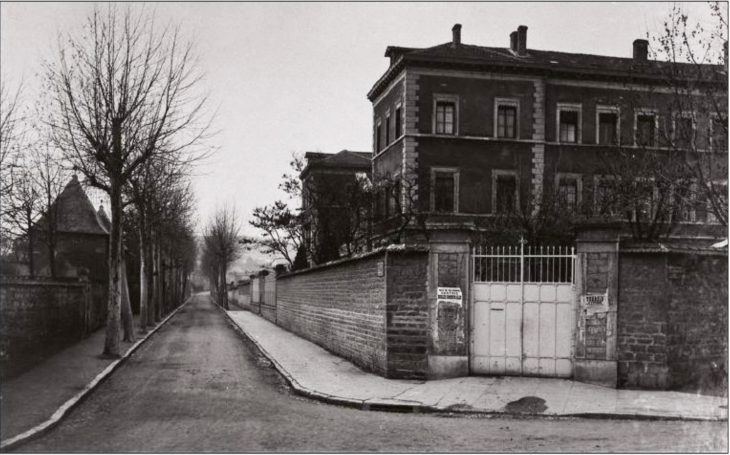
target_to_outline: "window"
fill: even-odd
[[[386,115],[385,126],[385,146],[388,146],[390,143],[390,113],[389,111]]]
[[[710,134],[712,150],[717,153],[728,153],[727,134],[727,124],[726,115],[724,118],[719,115],[715,115],[711,117],[710,128]]]
[[[679,181],[674,188],[674,198],[675,218],[681,222],[696,222],[696,214],[697,186],[696,182],[684,181]]]
[[[458,134],[457,112],[458,101],[458,97],[454,95],[434,95],[433,131],[435,134],[448,135],[454,135]]]
[[[667,209],[667,204],[671,190],[671,186],[667,183],[661,182],[657,183],[653,178],[636,178],[629,192],[628,201],[632,210],[632,220],[640,222],[643,221],[667,219],[670,212]]]
[[[559,142],[570,143],[577,143],[581,141],[581,133],[580,129],[581,121],[581,104],[575,104],[559,103],[557,111],[557,122],[558,138]]]
[[[716,207],[708,197],[706,201],[707,213],[706,218],[708,223],[716,224],[720,224],[720,219],[717,215],[716,210],[725,210],[724,216],[726,220],[728,215],[727,211],[728,203],[727,199],[728,191],[727,181],[722,182],[711,182],[711,186],[710,190],[714,197],[717,207]]]
[[[385,190],[385,217],[388,218],[394,215],[401,213],[400,206],[400,197],[401,189],[399,180],[397,180],[393,182],[393,184],[388,186]]]
[[[606,176],[598,175],[594,175],[594,213],[603,216],[607,216],[611,217],[617,215],[618,192],[615,177],[610,175]]]
[[[518,129],[519,101],[512,99],[505,99],[497,98],[495,101],[495,124],[494,128],[496,137],[501,138],[518,138]]]
[[[437,108],[436,115],[436,134],[445,134],[454,135],[454,115],[455,107],[453,103],[449,102],[438,102],[436,108]]]
[[[395,139],[399,138],[402,134],[402,110],[401,106],[397,106],[395,112]]]
[[[616,145],[619,143],[620,131],[619,122],[620,120],[618,108],[611,106],[597,106],[597,131],[596,143],[602,145]]]
[[[458,212],[458,185],[459,175],[458,170],[451,168],[433,168],[431,171],[431,210],[437,212]]]
[[[376,124],[376,133],[375,148],[376,152],[382,150],[382,139],[381,122],[378,120]]]
[[[517,175],[516,171],[492,170],[492,212],[498,214],[508,214],[516,212],[519,206],[519,189]]]
[[[694,145],[695,124],[691,113],[681,114],[674,117],[673,140],[675,149],[689,149]]]
[[[582,201],[582,176],[579,174],[574,174],[558,173],[556,176],[556,182],[558,203],[563,205],[568,210],[575,213],[579,208]]]
[[[635,145],[652,147],[656,146],[657,132],[657,124],[658,122],[657,115],[653,113],[637,113],[635,117]]]

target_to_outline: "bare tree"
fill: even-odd
[[[424,182],[420,186],[418,171],[408,166],[401,174],[374,174],[371,190],[372,209],[371,216],[372,233],[374,241],[380,244],[390,244],[407,243],[417,238],[428,241],[429,235],[426,223],[429,216],[427,208],[419,202],[419,197],[429,193],[428,183]]]
[[[139,171],[132,175],[127,186],[127,199],[132,206],[139,249],[140,317],[140,327],[143,333],[154,318],[155,313],[152,298],[154,294],[153,279],[153,239],[161,236],[154,237],[154,232],[162,228],[166,220],[189,217],[190,204],[172,204],[184,200],[192,201],[192,195],[186,193],[186,197],[175,197],[176,193],[187,192],[183,179],[188,171],[188,165],[180,160],[164,160],[152,159],[139,168]],[[169,213],[174,208],[182,211],[174,214]]]
[[[44,245],[47,255],[47,260],[50,276],[57,277],[56,254],[57,250],[60,203],[58,199],[69,179],[69,171],[63,165],[57,149],[53,149],[51,145],[37,142],[30,150],[30,165],[32,169],[31,174],[36,188],[41,197],[40,203],[41,217],[35,227],[33,235],[37,237],[37,241]]]
[[[366,173],[310,173],[303,182],[300,177],[305,168],[304,156],[295,153],[290,163],[293,173],[283,175],[279,188],[287,195],[287,200],[279,200],[270,205],[255,208],[250,224],[263,232],[263,239],[257,242],[263,253],[278,255],[287,261],[290,270],[305,268],[311,263],[318,264],[359,253],[370,248],[373,186]]]
[[[661,32],[651,37],[652,43],[651,53],[656,59],[668,62],[664,72],[665,85],[672,93],[667,115],[668,124],[661,139],[664,145],[673,152],[672,158],[680,164],[685,175],[692,183],[691,188],[681,193],[686,202],[711,213],[718,222],[727,227],[728,219],[727,181],[728,165],[728,61],[728,6],[726,2],[707,2],[712,21],[708,22],[698,20],[687,13],[682,4],[674,4],[664,23]]]
[[[13,183],[12,190],[4,202],[5,208],[5,221],[6,227],[3,235],[14,239],[16,249],[23,245],[25,260],[28,264],[30,277],[34,277],[36,273],[34,257],[35,243],[35,238],[33,234],[33,227],[41,214],[43,197],[36,183],[32,165],[23,163],[14,168],[12,174]]]
[[[22,142],[24,130],[22,113],[20,111],[20,103],[21,88],[13,92],[8,88],[4,79],[0,84],[0,234],[5,240],[12,236],[12,221],[8,217],[12,216],[12,208],[11,197],[15,173],[13,172]],[[10,242],[4,242],[4,246],[9,246]]]
[[[45,65],[50,104],[48,121],[55,142],[75,168],[82,172],[90,184],[106,191],[110,195],[111,215],[111,232],[109,266],[109,309],[104,354],[116,357],[120,355],[121,261],[122,243],[123,187],[141,166],[155,156],[174,156],[183,149],[191,152],[207,134],[209,122],[204,115],[205,97],[199,95],[200,74],[196,71],[197,63],[191,44],[183,43],[178,28],[158,24],[153,14],[132,5],[109,4],[103,7],[96,6],[81,33],[59,37],[58,57]]]
[[[233,208],[227,206],[218,209],[203,231],[203,262],[216,294],[215,298],[222,307],[228,310],[227,289],[226,278],[228,266],[239,258],[243,250],[240,233],[240,224]]]

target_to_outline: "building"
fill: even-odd
[[[369,188],[371,172],[371,153],[343,150],[334,154],[311,152],[305,154],[305,166],[299,176],[302,183],[302,206],[306,224],[304,244],[309,264],[319,264],[337,259],[343,255],[350,255],[363,249],[370,235],[370,207]]]
[[[632,59],[537,50],[527,46],[527,26],[520,26],[500,48],[479,46],[462,43],[460,24],[452,29],[452,41],[429,48],[388,47],[385,54],[391,65],[367,94],[373,106],[373,171],[375,183],[384,178],[396,182],[403,210],[419,213],[431,241],[436,238],[473,237],[475,233],[491,231],[490,225],[518,214],[526,219],[557,204],[575,220],[618,219],[625,223],[624,235],[652,241],[660,237],[691,239],[707,245],[727,236],[726,227],[719,222],[703,189],[705,184],[711,185],[721,201],[720,211],[727,212],[727,71],[721,66],[698,67],[648,60],[648,41],[640,39],[633,42]],[[682,162],[703,162],[695,171],[679,175],[669,183],[646,172],[650,165],[656,174],[667,171],[664,163],[681,155]],[[623,207],[615,201],[627,188],[637,194],[622,197]],[[675,92],[691,92],[680,99]],[[712,107],[713,95],[721,109]],[[655,230],[646,230],[646,224],[654,224]]]
[[[111,222],[102,208],[95,210],[75,174],[53,203],[50,210],[55,216],[55,256],[56,276],[61,277],[77,277],[81,268],[86,269],[92,281],[106,283],[108,279],[107,267],[109,236]],[[51,276],[48,250],[48,214],[44,214],[32,230],[35,238],[34,259],[38,276]]]
[[[390,65],[367,95],[373,106],[373,185],[387,189],[377,195],[373,243],[428,244],[425,298],[416,303],[426,316],[409,322],[423,337],[418,352],[427,378],[475,374],[565,377],[612,386],[669,387],[675,364],[691,365],[687,372],[703,363],[703,354],[676,351],[676,340],[712,346],[712,359],[722,359],[723,340],[705,336],[712,321],[726,321],[726,288],[717,290],[719,297],[708,299],[707,312],[664,322],[653,313],[632,313],[632,303],[674,301],[677,311],[700,311],[678,286],[671,299],[660,292],[670,282],[690,281],[690,267],[673,265],[657,269],[628,244],[647,241],[660,251],[673,251],[658,242],[670,242],[688,250],[705,248],[727,237],[727,67],[650,61],[648,41],[636,39],[629,59],[539,50],[527,46],[527,26],[519,26],[499,48],[462,43],[460,24],[453,26],[452,41],[427,48],[387,47]],[[638,277],[648,270],[657,271],[657,289],[631,288],[629,277]],[[672,332],[682,318],[694,321],[682,336]],[[727,281],[726,268],[717,265],[712,280]],[[697,290],[711,282],[697,280]],[[393,233],[405,224],[407,228],[396,237]]]

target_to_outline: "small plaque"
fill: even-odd
[[[439,303],[455,303],[461,306],[462,304],[462,298],[463,300],[461,289],[457,287],[437,287],[437,299]]]

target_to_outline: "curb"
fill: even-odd
[[[493,417],[526,418],[550,418],[555,419],[572,418],[615,420],[652,421],[701,421],[705,422],[726,421],[729,419],[719,417],[664,416],[656,415],[632,414],[588,413],[558,414],[530,413],[513,413],[496,410],[492,411],[483,410],[457,409],[419,404],[409,404],[369,402],[364,400],[356,400],[329,395],[301,386],[291,374],[279,364],[273,356],[267,352],[259,342],[243,330],[223,308],[213,301],[214,305],[223,312],[234,329],[253,343],[257,348],[274,366],[294,391],[299,395],[326,403],[367,411],[375,411],[399,413],[447,413],[467,415],[479,415]]]
[[[27,442],[44,434],[57,426],[66,415],[86,398],[108,377],[138,349],[142,344],[162,327],[187,304],[189,303],[193,296],[191,295],[188,299],[166,317],[142,338],[133,344],[122,357],[114,361],[110,364],[89,383],[85,386],[83,390],[68,400],[56,410],[48,420],[20,434],[9,439],[0,442],[0,452],[11,450]]]

